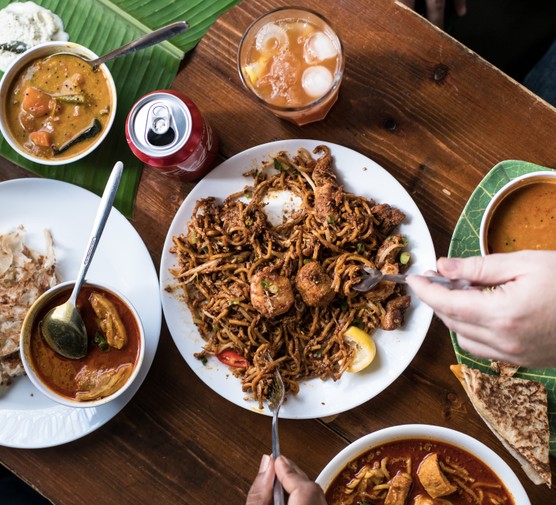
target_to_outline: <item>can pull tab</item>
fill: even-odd
[[[147,134],[147,141],[154,146],[162,147],[171,144],[177,135],[172,127],[173,119],[170,109],[164,104],[159,102],[156,102],[149,108],[147,120],[148,129]]]

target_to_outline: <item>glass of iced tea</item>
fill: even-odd
[[[336,101],[344,69],[344,58],[341,42],[327,21],[317,13],[303,9],[286,7],[270,11],[253,22],[242,37],[238,53],[238,68],[241,79],[246,88],[262,103],[277,116],[299,125],[322,120]]]

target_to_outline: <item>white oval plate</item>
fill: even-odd
[[[42,448],[60,445],[87,435],[107,422],[123,408],[139,388],[151,365],[159,341],[162,315],[157,274],[146,246],[131,224],[117,209],[112,209],[87,276],[90,281],[104,283],[119,290],[133,303],[144,324],[146,346],[144,360],[136,382],[122,396],[105,405],[89,408],[76,408],[63,406],[42,395],[26,377],[15,378],[11,386],[0,389],[0,445],[19,448]],[[14,231],[20,224],[25,228],[24,243],[41,253],[45,251],[44,229],[50,229],[53,238],[58,271],[64,281],[76,278],[100,201],[96,194],[71,184],[54,180],[30,178],[13,180],[0,183],[0,234]]]
[[[270,416],[268,408],[261,411],[255,401],[246,401],[239,379],[235,378],[226,366],[211,358],[205,366],[192,355],[202,349],[204,342],[197,330],[186,304],[165,288],[176,281],[168,271],[177,264],[175,256],[169,252],[173,236],[184,233],[198,199],[213,196],[221,199],[242,189],[253,180],[241,175],[279,151],[285,151],[295,154],[301,146],[311,151],[322,143],[330,147],[339,181],[347,191],[398,207],[408,215],[400,231],[408,237],[412,260],[410,272],[419,274],[435,267],[436,257],[430,233],[418,208],[408,193],[391,175],[376,163],[353,150],[327,142],[311,140],[286,140],[261,145],[237,154],[217,167],[196,185],[181,205],[170,227],[163,249],[160,270],[162,307],[170,332],[182,356],[195,373],[214,391],[237,405]],[[403,329],[390,332],[378,330],[374,335],[378,351],[374,362],[365,370],[356,374],[345,373],[339,381],[313,379],[302,381],[298,395],[289,395],[280,412],[280,418],[302,419],[319,418],[344,412],[361,404],[374,397],[388,386],[404,371],[419,349],[427,333],[432,317],[432,310],[413,296]]]
[[[316,482],[326,491],[338,474],[344,469],[346,465],[372,448],[391,441],[414,438],[428,439],[442,441],[463,449],[479,458],[497,474],[513,497],[516,504],[523,505],[530,505],[530,501],[518,478],[508,465],[496,453],[481,442],[463,433],[448,428],[431,425],[409,424],[385,428],[364,436],[350,444],[333,458],[317,477]]]

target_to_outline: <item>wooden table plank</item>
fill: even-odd
[[[223,159],[256,145],[277,139],[308,138],[345,145],[373,159],[399,180],[417,202],[431,230],[437,253],[446,255],[452,230],[472,190],[493,165],[504,159],[521,159],[556,168],[556,110],[542,101],[413,12],[389,0],[307,0],[303,4],[329,16],[343,41],[346,57],[346,71],[338,102],[324,121],[300,128],[279,120],[252,100],[241,86],[236,67],[236,49],[242,32],[257,15],[281,3],[274,0],[243,1],[219,19],[184,65],[172,87],[185,93],[197,104],[220,138]],[[19,450],[0,447],[0,461],[58,505],[88,504],[102,496],[102,504],[169,503],[243,503],[263,451],[270,451],[270,419],[242,409],[217,396],[195,376],[180,356],[164,324],[159,348],[149,375],[131,403],[111,421],[92,434],[64,446],[38,450]],[[543,486],[534,486],[481,421],[447,366],[456,361],[446,328],[435,318],[422,349],[401,377],[376,398],[326,423],[318,420],[281,421],[282,449],[313,478],[347,442],[388,425],[418,422],[442,425],[466,432],[490,446],[512,466],[535,504],[554,502],[555,493]],[[162,176],[147,168],[141,181],[133,223],[158,266],[166,233],[174,214],[193,185]],[[0,180],[30,176],[25,171],[0,159]]]

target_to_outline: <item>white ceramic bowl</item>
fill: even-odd
[[[549,179],[556,183],[556,171],[536,171],[518,177],[507,183],[496,193],[487,206],[481,220],[479,233],[480,249],[482,255],[489,255],[488,242],[488,234],[490,223],[495,212],[502,202],[511,194],[515,191],[527,185],[545,181]]]
[[[44,165],[62,165],[74,162],[88,155],[99,146],[107,135],[114,121],[117,105],[117,96],[115,83],[109,70],[104,64],[99,67],[106,78],[111,94],[111,107],[106,125],[89,148],[73,156],[69,156],[58,159],[47,159],[35,156],[22,148],[14,138],[6,121],[6,108],[8,100],[8,94],[13,80],[19,73],[21,69],[35,59],[61,52],[72,53],[90,59],[97,58],[96,54],[84,46],[75,43],[62,41],[54,41],[35,46],[25,52],[15,60],[11,64],[4,74],[0,83],[0,131],[8,143],[17,153],[31,161]]]
[[[30,348],[31,337],[33,325],[42,308],[54,297],[62,291],[67,290],[68,298],[75,281],[68,281],[57,285],[47,291],[37,299],[28,312],[24,320],[21,331],[20,350],[21,358],[27,375],[34,386],[47,397],[63,405],[73,407],[97,407],[113,400],[125,392],[137,378],[140,369],[144,358],[145,348],[145,339],[143,326],[139,315],[129,300],[120,292],[115,289],[104,284],[98,284],[86,281],[85,286],[97,287],[114,295],[127,305],[136,320],[139,330],[139,352],[133,372],[125,384],[111,395],[97,400],[85,401],[79,401],[60,394],[46,385],[36,371],[31,357]]]
[[[508,465],[495,453],[485,445],[477,440],[465,434],[448,428],[431,425],[409,424],[386,428],[364,436],[349,445],[330,461],[317,478],[316,482],[326,491],[340,472],[344,469],[346,465],[372,448],[392,441],[415,438],[434,440],[447,443],[460,448],[476,456],[495,472],[504,483],[507,489],[512,494],[515,505],[530,505],[530,501],[521,483]]]

